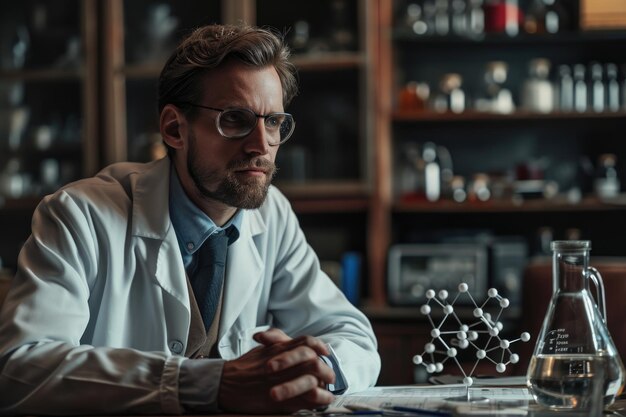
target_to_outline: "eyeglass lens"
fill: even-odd
[[[257,121],[257,115],[251,111],[246,109],[227,109],[222,112],[218,120],[218,126],[224,136],[234,138],[246,136],[255,128]],[[280,143],[288,139],[293,130],[293,119],[290,114],[279,113],[275,113],[263,117],[266,131],[270,134],[272,143]]]

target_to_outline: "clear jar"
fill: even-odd
[[[526,110],[531,112],[548,113],[553,111],[554,103],[554,91],[553,86],[549,79],[550,69],[551,64],[549,60],[544,58],[538,58],[530,61],[529,68],[529,78],[524,82],[522,92],[522,107]]]

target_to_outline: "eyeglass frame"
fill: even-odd
[[[292,121],[292,126],[290,131],[286,138],[281,140],[277,143],[271,143],[268,141],[269,146],[278,146],[283,144],[291,138],[295,129],[296,123],[292,114],[284,112],[273,112],[265,115],[259,114],[248,108],[242,107],[229,107],[224,109],[188,102],[183,102],[179,105],[185,105],[219,112],[219,113],[215,120],[216,129],[220,135],[226,139],[239,139],[247,137],[253,131],[257,124],[259,118],[268,119],[266,118],[278,115],[289,116]],[[220,118],[225,111],[231,111],[236,110],[247,112],[255,116],[256,122],[247,134],[239,136],[226,136],[220,126]]]

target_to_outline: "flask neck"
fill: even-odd
[[[588,288],[588,278],[587,276],[589,251],[565,252],[555,251],[553,255],[553,277],[554,291],[569,292],[579,292]]]

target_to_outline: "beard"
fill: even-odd
[[[224,174],[207,167],[202,167],[200,154],[196,150],[196,139],[194,134],[189,133],[189,151],[187,157],[187,169],[191,178],[200,194],[207,199],[219,201],[229,206],[244,209],[255,209],[260,207],[265,200],[272,180],[276,171],[275,163],[259,157],[255,157],[239,160],[235,160],[228,163]],[[234,171],[253,167],[260,168],[266,171],[265,179],[255,177],[244,179]],[[218,184],[213,191],[207,188],[213,184]]]

